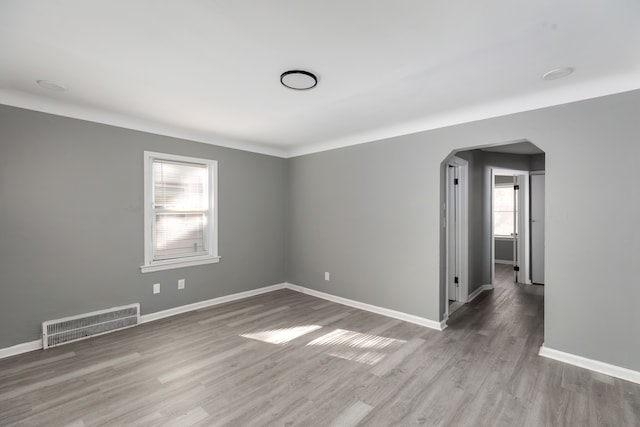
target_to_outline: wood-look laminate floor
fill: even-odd
[[[206,426],[219,425],[242,426],[284,425],[289,426],[390,426],[640,426],[640,386],[537,356],[543,337],[543,287],[512,284],[508,266],[497,265],[497,287],[452,314],[447,331],[440,332],[286,290],[278,291],[138,326],[127,330],[60,347],[0,360],[0,425],[52,426],[137,425]]]

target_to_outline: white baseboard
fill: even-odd
[[[0,349],[0,359],[32,351],[42,349],[42,340],[37,340],[33,341],[19,344],[6,348]]]
[[[438,330],[442,331],[448,327],[448,325],[447,323],[449,319],[449,316],[445,314],[445,318],[440,322],[440,329]]]
[[[140,324],[145,323],[184,313],[237,300],[246,298],[281,289],[285,289],[287,284],[284,283],[268,286],[248,291],[233,294],[189,304],[140,316]]]
[[[494,263],[500,264],[504,264],[513,265],[513,261],[509,260],[500,260],[496,259],[495,258]]]
[[[545,357],[576,366],[624,380],[640,384],[640,372],[599,361],[590,359],[572,354],[564,352],[547,347],[543,344],[540,348],[539,355]]]
[[[471,302],[483,292],[485,291],[494,289],[494,286],[491,284],[484,284],[486,285],[482,285],[476,289],[469,295],[468,300],[467,302]]]
[[[394,318],[423,326],[442,331],[447,327],[446,320],[439,322],[413,315],[348,299],[317,291],[288,283],[282,283],[265,287],[257,289],[233,294],[177,307],[140,316],[140,324],[149,322],[200,309],[233,301],[258,295],[269,292],[286,288],[327,300]],[[0,359],[36,350],[42,349],[42,340],[34,341],[15,345],[11,347],[0,349]]]
[[[269,292],[286,288],[286,283],[276,284],[277,285],[268,286],[253,290],[238,293],[198,302],[140,316],[140,324],[149,322],[203,308],[225,303]],[[9,347],[0,349],[0,359],[32,351],[42,349],[42,340],[28,342],[19,344]]]
[[[341,304],[371,312],[412,323],[427,327],[441,331],[446,328],[446,321],[440,322],[413,315],[385,308],[345,298],[307,288],[286,282],[286,288],[299,292]]]

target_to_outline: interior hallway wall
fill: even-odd
[[[511,141],[529,140],[546,152],[547,207],[546,230],[545,341],[548,347],[640,371],[640,339],[630,339],[637,336],[640,313],[633,306],[640,298],[634,267],[640,257],[640,232],[635,225],[640,214],[640,192],[629,191],[619,182],[634,182],[640,146],[636,141],[640,132],[640,90],[626,93],[469,123],[293,158],[290,167],[290,225],[288,239],[288,281],[303,286],[434,320],[444,318],[444,258],[440,257],[442,238],[442,204],[441,163],[452,151]],[[616,164],[616,174],[601,174],[603,164]],[[331,281],[324,281],[324,271],[331,271]],[[630,244],[624,247],[615,243],[623,239]],[[490,188],[490,177],[484,185]]]

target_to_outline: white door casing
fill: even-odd
[[[544,274],[545,267],[544,262],[544,256],[545,210],[545,177],[544,173],[531,173],[531,180],[531,282],[538,284],[544,284],[545,279]]]

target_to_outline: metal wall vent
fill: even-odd
[[[140,311],[140,307],[139,303],[112,308],[74,316],[42,322],[43,349],[71,342],[80,340],[133,326],[139,324]]]

